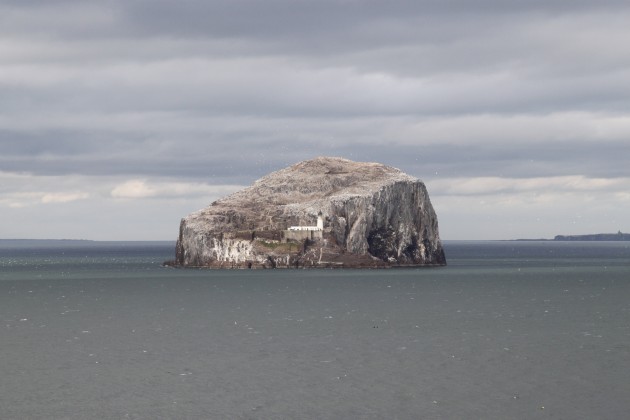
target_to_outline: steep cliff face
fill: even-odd
[[[437,218],[424,185],[421,181],[393,168],[378,163],[361,163],[339,158],[318,158],[299,163],[261,178],[252,186],[213,203],[209,206],[182,219],[176,251],[176,263],[181,266],[194,266],[247,268],[268,267],[375,267],[429,265],[445,265],[446,261],[439,237]],[[319,212],[324,220],[324,229],[294,233],[287,230],[292,226],[315,226]]]

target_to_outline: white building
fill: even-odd
[[[315,226],[292,226],[288,228],[288,230],[293,231],[322,231],[323,229],[323,217],[321,212],[318,213],[317,225]]]

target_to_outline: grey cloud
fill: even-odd
[[[584,174],[588,176],[609,177],[627,176],[627,145],[623,142],[608,142],[604,141],[582,142],[570,138],[561,142],[550,143],[544,139],[515,144],[509,139],[468,144],[442,143],[420,139],[402,144],[393,142],[383,133],[354,132],[349,141],[325,137],[325,132],[301,139],[290,132],[277,133],[266,140],[264,134],[253,127],[250,136],[226,134],[217,139],[201,136],[195,139],[185,138],[169,141],[160,138],[140,140],[115,140],[119,134],[98,132],[97,139],[88,132],[76,133],[56,133],[64,140],[56,141],[48,133],[38,136],[2,142],[10,146],[0,158],[0,168],[5,171],[24,172],[40,175],[84,174],[94,176],[117,175],[184,178],[199,181],[232,184],[246,184],[270,171],[304,159],[323,154],[344,156],[358,160],[387,162],[417,176],[428,179],[444,176],[509,176],[516,177]]]
[[[167,33],[179,35],[201,35],[235,37],[246,35],[259,38],[308,37],[314,34],[343,33],[354,27],[366,27],[375,22],[392,22],[391,27],[410,21],[415,17],[432,16],[440,18],[458,16],[482,17],[490,15],[501,16],[515,16],[520,14],[553,15],[588,11],[594,9],[615,9],[628,6],[624,1],[611,1],[598,5],[590,1],[546,1],[540,0],[527,2],[498,0],[481,1],[405,0],[383,2],[378,0],[348,1],[331,0],[311,1],[274,0],[262,2],[253,0],[222,0],[209,2],[195,1],[183,1],[179,2],[146,0],[131,2],[119,2],[117,6],[128,19],[129,26],[141,29],[149,33]]]
[[[565,110],[609,109],[615,111],[628,111],[629,77],[622,73],[608,74],[603,78],[568,77],[555,79],[543,77],[524,79],[515,74],[462,75],[457,77],[437,76],[430,80],[416,79],[400,79],[384,74],[358,74],[349,69],[303,69],[293,63],[249,60],[222,62],[191,60],[193,61],[121,65],[100,69],[84,68],[67,75],[61,74],[58,80],[45,87],[38,87],[33,79],[23,81],[31,86],[0,88],[5,94],[0,106],[5,109],[36,113],[51,107],[78,112],[89,110],[103,112],[162,111],[203,112],[216,115],[253,115],[280,116],[343,117],[395,115],[452,115],[472,113],[541,113]],[[30,101],[14,103],[14,97],[29,97]]]
[[[627,8],[627,2],[620,0],[600,2],[584,1],[515,1],[495,0],[485,1],[403,0],[384,2],[377,0],[352,1],[338,0],[305,1],[283,0],[258,1],[254,0],[174,1],[169,0],[119,1],[51,1],[43,2],[4,2],[5,16],[13,15],[11,20],[7,18],[4,27],[14,31],[27,30],[23,23],[36,22],[52,35],[75,38],[79,35],[88,35],[91,27],[93,36],[120,38],[167,35],[177,37],[248,38],[278,42],[287,46],[295,40],[315,48],[315,43],[326,44],[331,48],[389,43],[396,44],[434,38],[448,40],[464,33],[485,32],[492,27],[489,23],[503,27],[511,25],[502,21],[538,20],[542,18],[562,16],[599,11],[616,11]],[[50,15],[56,16],[82,16],[84,19],[68,19],[77,24],[59,25]]]
[[[91,181],[107,203],[113,185],[140,179],[170,185],[209,183],[215,185],[245,185],[268,172],[317,155],[332,155],[390,164],[429,181],[483,177],[521,178],[571,176],[598,178],[627,178],[630,93],[630,32],[627,28],[630,11],[627,1],[595,1],[415,0],[393,1],[368,0],[172,1],[168,0],[56,1],[6,0],[0,6],[0,174],[24,174],[17,194],[48,200],[54,206],[78,197],[73,208],[77,215],[96,203],[97,197],[84,198]],[[62,181],[77,176],[85,178],[75,184]],[[138,216],[143,212],[127,203],[128,209]],[[29,192],[28,185],[32,180],[38,189]],[[446,214],[459,214],[451,208]]]
[[[36,112],[39,104],[82,109],[87,106],[105,112],[137,109],[198,111],[207,113],[330,117],[369,115],[430,115],[470,113],[524,113],[593,108],[627,111],[630,56],[623,47],[629,41],[625,23],[630,12],[615,1],[598,7],[588,2],[574,3],[565,11],[566,1],[548,4],[523,2],[387,2],[287,2],[228,2],[149,2],[110,3],[116,26],[94,41],[52,44],[60,56],[52,65],[28,65],[14,69],[15,83],[0,87],[6,94],[4,107],[18,107]],[[273,30],[282,31],[283,13],[299,14],[288,19],[290,36],[280,33],[257,33],[256,24],[267,23]],[[378,90],[364,79],[383,77]],[[201,34],[174,34],[173,29],[191,30],[197,29]],[[124,28],[147,29],[140,38]],[[17,96],[32,98],[26,103],[14,103]],[[309,42],[308,33],[312,30],[318,46]],[[240,22],[252,13],[254,23]],[[585,13],[581,8],[594,8],[598,13]],[[305,25],[303,21],[313,19],[317,24]],[[444,16],[441,10],[458,11]],[[35,50],[28,59],[37,61]],[[341,37],[339,31],[355,32]]]

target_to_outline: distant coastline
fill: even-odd
[[[0,238],[0,241],[5,242],[61,242],[96,242],[88,239],[37,239],[25,238],[27,239],[21,238]]]
[[[557,235],[552,239],[517,239],[517,241],[630,241],[630,234],[619,231],[616,233],[603,233],[595,234],[573,235]]]
[[[0,239],[0,248],[23,248],[38,247],[47,248],[70,247],[99,247],[111,245],[124,246],[128,245],[129,246],[141,245],[154,246],[175,245],[175,241],[148,241],[144,240],[138,241],[102,241],[83,239]]]
[[[614,233],[586,234],[587,235],[558,235],[554,237],[553,241],[630,241],[630,234],[620,232]]]

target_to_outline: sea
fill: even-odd
[[[17,241],[0,240],[0,419],[566,419],[630,419],[630,242],[486,241],[444,241],[447,267],[362,270],[338,269],[218,270],[165,268],[161,262],[174,258],[173,242]]]

